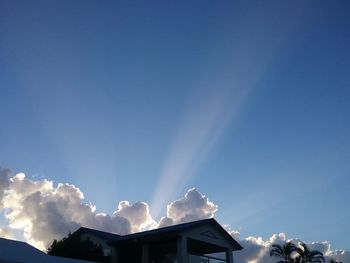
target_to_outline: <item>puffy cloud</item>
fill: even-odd
[[[27,241],[33,245],[41,249],[45,249],[54,239],[60,239],[69,232],[73,232],[82,225],[88,227],[112,232],[120,234],[125,234],[142,229],[143,226],[148,226],[152,220],[149,214],[147,205],[143,203],[137,203],[132,205],[124,203],[118,209],[112,216],[100,213],[96,213],[94,206],[84,202],[84,195],[78,188],[70,184],[59,184],[56,188],[51,181],[45,180],[34,181],[29,179],[22,173],[16,175],[11,177],[9,170],[0,169],[0,192],[2,199],[2,212],[9,222],[9,227],[13,229],[22,230]]]
[[[330,251],[327,253],[326,254],[327,258],[332,259],[330,258],[337,259],[339,261],[344,262],[342,263],[350,262],[350,253],[349,251],[341,250],[336,250],[334,251]]]
[[[55,239],[59,239],[81,226],[117,233],[122,235],[139,231],[213,217],[218,208],[214,203],[210,202],[208,198],[193,188],[188,190],[184,197],[170,203],[167,207],[167,216],[162,218],[158,224],[153,220],[147,203],[139,202],[132,204],[127,201],[121,201],[116,210],[112,215],[97,212],[93,205],[84,201],[84,195],[76,186],[69,184],[59,184],[55,187],[52,182],[46,179],[33,181],[29,179],[21,172],[12,177],[10,170],[0,168],[0,209],[9,223],[8,227],[0,228],[0,237],[13,238],[12,229],[23,231],[26,241],[43,250]],[[286,235],[282,233],[272,235],[269,239],[265,240],[259,237],[250,237],[239,240],[239,232],[231,229],[228,225],[223,226],[236,240],[245,248],[234,255],[237,262],[256,263],[274,263],[276,259],[270,257],[269,253],[272,244],[283,244],[289,240],[296,244],[302,241],[298,239],[286,240]],[[313,249],[321,251],[327,259],[333,258],[345,262],[350,262],[350,255],[348,251],[340,250],[331,251],[330,242],[315,242],[306,245]]]
[[[264,262],[269,263],[276,262],[276,259],[270,257],[269,252],[272,244],[283,244],[285,241],[285,236],[284,232],[279,234],[275,234],[271,236],[268,240],[264,240],[260,237],[250,237],[243,239],[245,240],[240,240],[240,244],[242,245],[244,249],[235,253],[235,257],[238,262],[256,262],[254,263]]]
[[[131,231],[133,232],[137,232],[155,227],[156,223],[152,218],[150,214],[148,204],[147,204],[143,202],[137,202],[133,204],[131,204],[127,201],[121,201],[118,206],[118,210],[114,213],[114,215],[122,217],[128,219],[131,225]]]
[[[0,228],[0,236],[1,238],[12,239],[14,238],[14,236],[10,229],[6,227],[7,228]]]
[[[73,232],[82,225],[88,227],[123,234],[140,231],[157,227],[157,223],[153,220],[149,210],[148,204],[142,202],[138,202],[131,204],[127,201],[120,202],[116,211],[111,216],[103,213],[96,213],[93,205],[84,202],[84,195],[78,188],[70,184],[58,184],[56,188],[52,182],[45,179],[33,181],[27,178],[24,173],[19,173],[12,177],[9,170],[0,169],[0,194],[2,195],[4,214],[8,221],[11,228],[23,231],[25,237],[28,242],[42,249],[46,248],[54,239],[60,239],[69,232]],[[184,197],[169,204],[167,208],[167,217],[161,220],[158,226],[164,226],[213,217],[217,210],[217,206],[208,200],[208,198],[194,189],[190,189]]]
[[[239,240],[240,238],[240,232],[232,229],[230,226],[231,225],[224,224],[223,226],[226,231],[236,240]]]
[[[350,252],[343,250],[338,250],[332,251],[329,241],[316,242],[308,243],[304,242],[299,239],[286,239],[286,235],[282,233],[272,235],[268,240],[264,240],[260,237],[249,237],[239,241],[239,242],[244,248],[243,250],[235,252],[235,257],[236,261],[240,262],[253,263],[274,263],[278,259],[271,257],[269,253],[271,249],[273,244],[277,244],[282,245],[289,241],[297,245],[298,245],[302,242],[306,244],[311,250],[317,250],[323,253],[327,263],[331,259],[335,259],[344,262],[350,262]]]
[[[215,212],[218,210],[218,206],[213,203],[209,201],[207,197],[203,195],[194,188],[188,190],[184,197],[170,203],[167,207],[167,217],[162,218],[159,224],[160,227],[169,226],[169,225],[183,223],[203,219],[210,218],[214,217]]]
[[[344,263],[346,262],[350,262],[350,255],[349,251],[341,250],[337,250],[333,251],[331,248],[331,245],[329,241],[323,241],[321,242],[312,242],[308,244],[306,243],[311,250],[317,250],[323,253],[326,259],[326,263],[327,262],[331,259],[336,259]],[[303,242],[299,240],[297,240],[300,242]]]
[[[159,228],[170,226],[174,224],[174,222],[171,218],[167,217],[162,217],[158,225],[158,229]]]

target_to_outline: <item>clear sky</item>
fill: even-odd
[[[24,172],[32,179],[47,178],[55,183],[66,182],[74,184],[84,192],[85,200],[94,203],[99,211],[113,213],[119,200],[142,201],[149,203],[153,218],[158,219],[166,214],[166,204],[184,194],[189,188],[194,187],[220,206],[215,218],[241,232],[242,237],[250,235],[268,237],[273,233],[284,232],[289,236],[302,238],[307,241],[330,240],[335,248],[350,249],[350,2],[345,0],[327,1],[90,1],[4,1],[0,2],[0,165],[15,172]]]

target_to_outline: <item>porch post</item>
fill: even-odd
[[[186,237],[182,235],[177,238],[177,262],[180,263],[188,263],[188,256],[187,241],[187,237]]]
[[[142,246],[142,263],[148,263],[149,261],[149,245],[147,243],[143,243]]]
[[[111,262],[114,263],[118,263],[119,261],[119,249],[115,247],[112,247],[111,252]]]
[[[226,251],[226,261],[229,263],[233,263],[233,255],[231,247],[230,249],[229,247]]]

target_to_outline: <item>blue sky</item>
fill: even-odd
[[[84,192],[85,199],[95,204],[98,210],[112,214],[119,200],[146,201],[156,219],[165,214],[166,204],[182,195],[191,187],[195,187],[220,206],[216,218],[240,231],[242,236],[253,235],[267,237],[280,231],[309,241],[329,239],[334,247],[350,249],[349,175],[350,171],[350,30],[350,1],[150,1],[0,1],[0,165],[33,178],[73,183]]]

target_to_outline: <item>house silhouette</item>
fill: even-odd
[[[242,246],[218,223],[214,218],[185,223],[151,230],[122,236],[115,234],[82,227],[72,234],[77,235],[83,240],[88,238],[95,243],[103,247],[105,255],[110,256],[111,262],[116,263],[215,263],[233,263],[233,251],[241,250]]]

